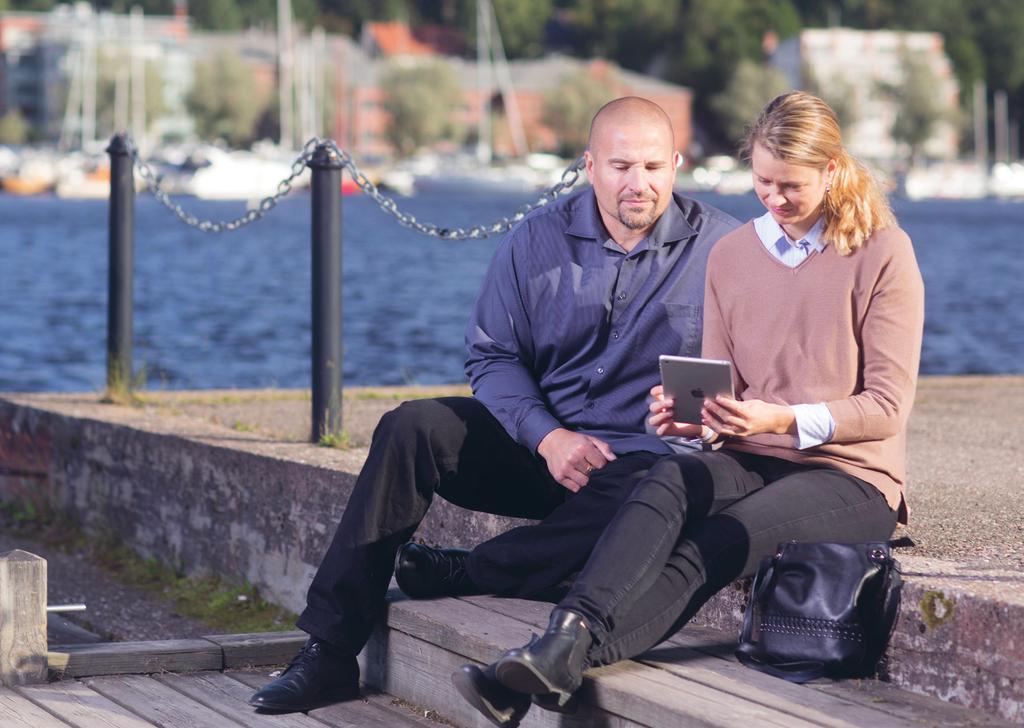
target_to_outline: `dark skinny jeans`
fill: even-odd
[[[775,552],[777,545],[786,540],[856,542],[888,539],[896,524],[896,515],[878,490],[862,480],[835,469],[799,465],[781,459],[724,451],[668,456],[653,466],[622,506],[594,548],[589,560],[560,606],[583,615],[596,641],[587,656],[592,666],[632,658],[668,638],[691,619],[713,594],[738,578],[753,575],[762,557]]]
[[[591,475],[587,486],[574,495],[552,479],[543,460],[514,441],[481,403],[472,398],[450,397],[408,402],[384,415],[374,433],[369,452],[334,536],[308,591],[307,604],[297,623],[302,630],[349,653],[359,653],[382,614],[397,548],[412,537],[436,494],[467,509],[508,516],[543,520],[538,524],[515,528],[477,546],[471,553],[467,567],[472,580],[485,592],[528,598],[549,591],[583,567],[598,538],[630,492],[660,455],[646,452],[626,453]]]

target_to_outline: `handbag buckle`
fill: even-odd
[[[887,556],[884,550],[876,547],[869,552],[869,558],[873,561],[879,563],[883,563],[887,560]]]

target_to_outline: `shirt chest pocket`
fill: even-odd
[[[664,317],[666,324],[666,332],[665,343],[676,342],[672,350],[664,349],[659,353],[674,354],[682,356],[699,357],[701,349],[703,306],[694,304],[682,304],[667,302],[663,302]]]

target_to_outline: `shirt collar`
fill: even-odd
[[[686,219],[674,194],[669,205],[646,238],[646,247],[653,248],[694,236],[698,233]],[[574,206],[572,218],[565,234],[577,237],[587,238],[603,242],[610,241],[611,239],[601,219],[593,189],[589,187],[589,194],[581,197],[580,204]]]
[[[766,247],[776,247],[781,253],[790,248],[795,246],[802,241],[792,241],[768,211],[754,221],[755,231]],[[825,219],[823,214],[802,239],[808,242],[813,249],[820,254],[827,245],[823,238],[825,227]]]

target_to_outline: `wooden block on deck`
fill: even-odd
[[[223,669],[234,669],[247,667],[286,664],[296,655],[307,639],[308,635],[300,631],[275,632],[204,636],[203,638],[219,646],[223,652]]]
[[[45,681],[47,674],[46,560],[18,549],[0,554],[0,686],[10,686]]]
[[[221,647],[207,640],[199,639],[108,643],[55,646],[48,654],[50,669],[75,677],[121,674],[209,670],[220,670],[223,666]]]

